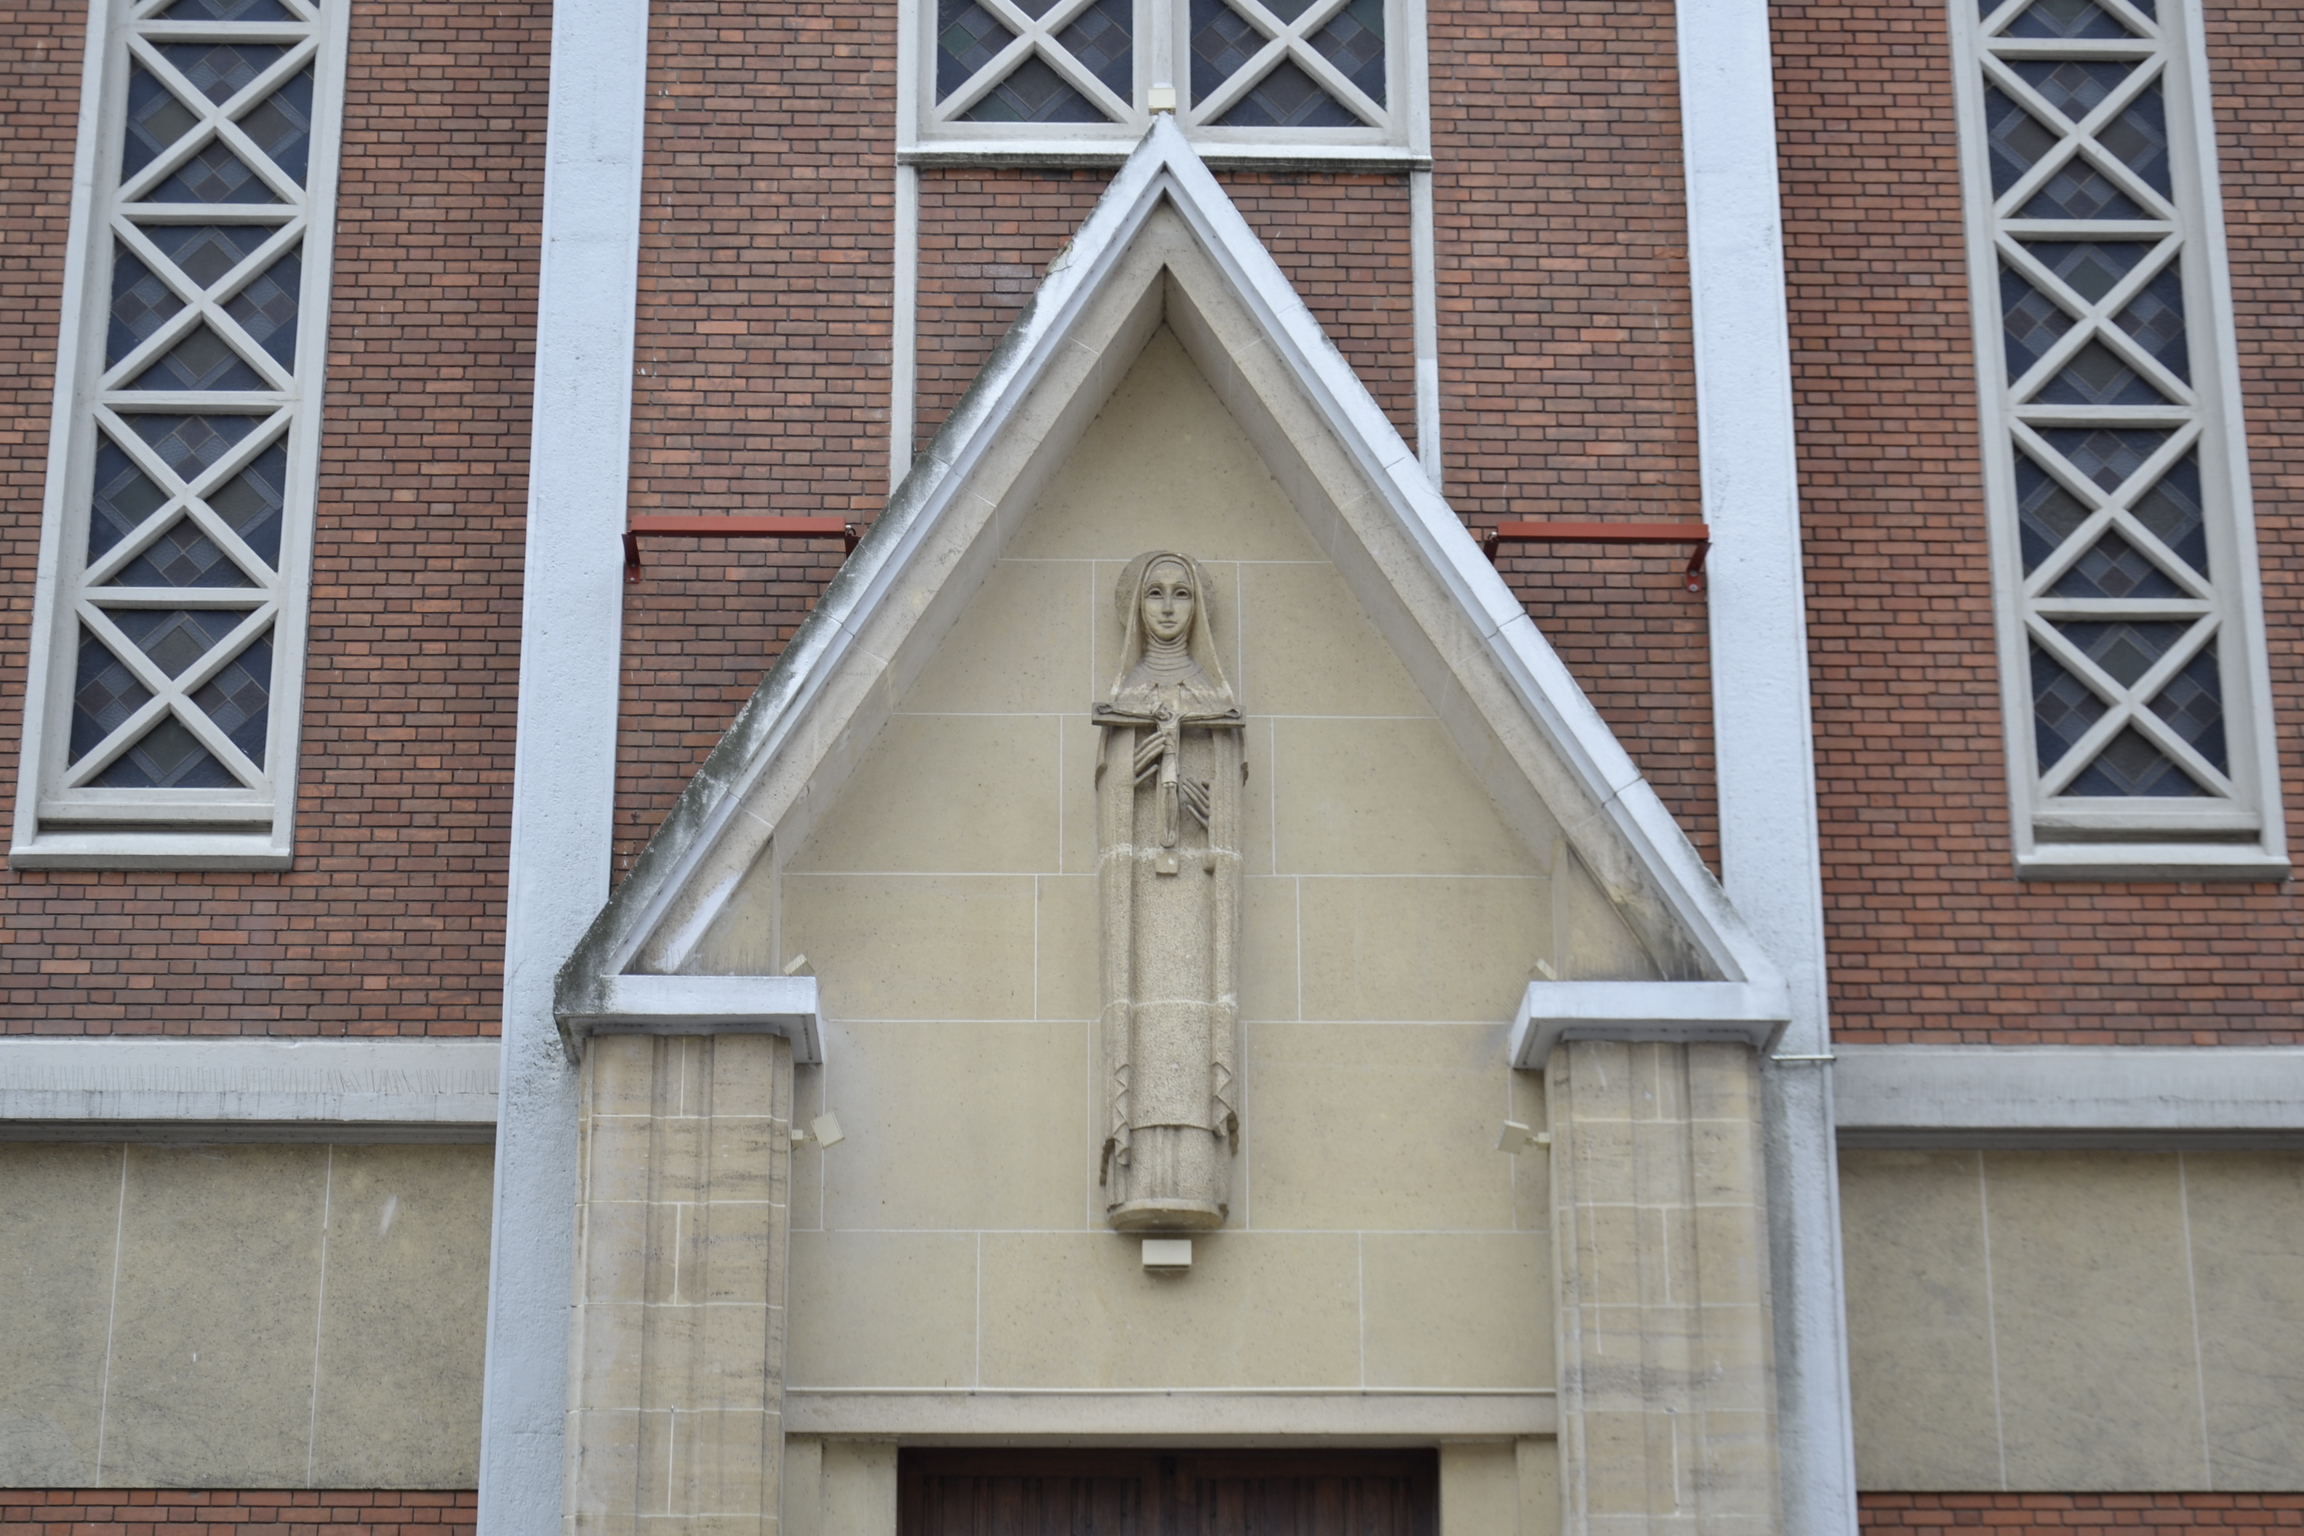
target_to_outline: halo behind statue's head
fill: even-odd
[[[1146,642],[1142,619],[1142,595],[1154,569],[1164,563],[1174,563],[1188,574],[1192,584],[1193,606],[1187,637],[1189,653],[1203,671],[1207,688],[1228,698],[1231,690],[1213,639],[1213,592],[1206,568],[1190,556],[1173,550],[1152,550],[1131,559],[1116,586],[1115,598],[1123,628],[1123,642],[1112,692],[1117,697],[1145,652]]]

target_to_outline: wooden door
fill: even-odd
[[[920,1450],[901,1454],[899,1536],[1436,1536],[1436,1453],[1428,1451],[1243,1452]]]

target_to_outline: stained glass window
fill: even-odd
[[[1244,132],[1263,145],[1297,132],[1384,142],[1405,134],[1391,73],[1397,25],[1394,0],[937,0],[923,26],[926,135],[958,134],[964,125],[1076,125],[1134,135],[1148,123],[1155,91],[1173,92],[1178,122],[1190,134]]]
[[[301,593],[295,561],[311,517],[312,412],[320,398],[307,309],[322,299],[334,168],[314,156],[329,110],[322,83],[341,74],[342,0],[99,0],[106,46],[122,58],[118,95],[90,106],[99,118],[94,221],[73,236],[102,300],[59,374],[75,411],[72,467],[64,484],[66,566],[39,596],[48,645],[69,648],[69,665],[48,668],[59,693],[38,700],[42,813],[76,829],[117,827],[124,844],[169,823],[171,803],[197,809],[186,828],[264,834],[284,858],[288,809],[277,735],[300,674]]]
[[[1977,18],[1965,46],[1964,125],[1978,139],[1969,228],[1994,275],[1997,334],[1978,339],[1986,417],[2002,437],[1993,503],[2010,517],[2012,567],[2000,572],[2004,622],[2020,628],[2025,674],[2008,682],[2022,858],[2037,816],[2090,827],[2084,841],[2162,838],[2219,802],[2239,817],[2216,826],[2258,826],[2271,789],[2241,748],[2243,676],[2263,662],[2258,618],[2229,561],[2242,510],[2221,486],[2245,483],[2237,436],[2199,361],[2217,334],[2203,304],[2209,245],[2200,236],[2199,154],[2172,132],[2186,85],[2180,33],[2166,0],[1961,0],[1955,13]]]

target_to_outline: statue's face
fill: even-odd
[[[1196,596],[1190,574],[1186,569],[1172,561],[1160,561],[1147,572],[1141,600],[1142,621],[1147,632],[1164,643],[1172,642],[1186,633],[1190,625]]]

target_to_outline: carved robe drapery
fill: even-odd
[[[1156,550],[1129,563],[1116,592],[1123,631],[1120,666],[1108,700],[1093,712],[1101,729],[1097,766],[1105,1138],[1099,1167],[1111,1225],[1124,1231],[1219,1227],[1228,1215],[1231,1164],[1238,1146],[1237,1043],[1241,862],[1242,720],[1213,641],[1210,589],[1204,569],[1184,554]]]

